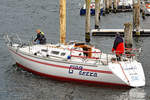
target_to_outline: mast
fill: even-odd
[[[60,16],[59,14],[60,20],[60,42],[61,44],[65,44],[66,36],[66,0],[60,0]]]

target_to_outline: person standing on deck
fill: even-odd
[[[121,57],[124,52],[124,44],[123,39],[120,35],[120,33],[116,33],[116,38],[115,38],[112,50],[113,54],[115,50],[116,56],[118,61],[121,61]]]
[[[38,43],[36,44],[45,44],[46,43],[46,39],[44,35],[44,32],[43,32],[39,29],[36,30],[37,36],[35,40],[33,41]]]

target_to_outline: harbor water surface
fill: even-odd
[[[144,37],[134,38],[133,42],[134,48],[141,48],[142,50],[138,59],[142,64],[145,73],[146,81],[146,86],[141,88],[133,88],[129,89],[119,88],[110,88],[99,86],[88,85],[82,84],[78,84],[70,82],[63,82],[39,76],[23,70],[24,69],[18,68],[15,64],[15,62],[8,51],[3,38],[3,33],[13,34],[17,33],[25,43],[32,39],[32,36],[36,36],[35,30],[40,28],[44,32],[49,43],[59,43],[59,0],[0,0],[0,100],[150,100],[150,37]],[[80,41],[84,41],[85,25],[85,16],[80,16],[79,13],[80,8],[84,1],[85,0],[67,0],[67,41],[74,40]],[[101,17],[100,28],[124,28],[123,24],[126,22],[132,22],[132,13],[120,13],[116,14],[111,14]],[[115,37],[91,37],[91,44],[95,45],[98,48],[107,53],[111,52],[112,45]],[[141,19],[141,28],[150,29],[150,17],[146,17],[145,21]],[[94,16],[91,16],[91,28],[94,28]]]

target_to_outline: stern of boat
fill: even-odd
[[[125,82],[125,84],[131,87],[140,87],[145,86],[145,77],[144,72],[142,66],[143,65],[135,60],[133,61],[122,61],[114,63],[110,63],[109,66],[113,73],[123,81]]]

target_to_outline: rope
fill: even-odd
[[[120,66],[125,77],[128,83],[130,84],[128,79],[123,69],[121,64],[118,62],[118,63]]]

